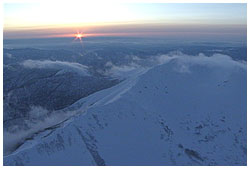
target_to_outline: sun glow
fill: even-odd
[[[75,35],[75,40],[79,40],[82,41],[83,35],[83,33],[77,32]]]
[[[77,34],[76,36],[77,38],[81,38],[83,36],[81,34]]]

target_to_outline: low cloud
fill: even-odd
[[[70,62],[60,61],[42,60],[44,61],[36,60],[26,60],[20,64],[26,68],[35,69],[55,69],[62,70],[62,72],[75,72],[79,74],[80,75],[84,76],[88,76],[90,75],[88,71],[88,66],[83,65],[78,63]]]
[[[142,69],[146,69],[140,65],[137,64],[133,62],[130,63],[125,65],[116,65],[109,61],[110,62],[107,62],[105,66],[106,68],[105,72],[104,73],[105,75],[114,77],[119,78],[126,78],[130,76],[131,76],[139,71],[144,70]]]
[[[174,70],[180,73],[191,73],[190,67],[194,65],[209,66],[214,66],[227,68],[231,68],[238,67],[246,70],[246,62],[244,61],[237,61],[233,60],[230,56],[221,54],[215,54],[211,56],[207,56],[202,53],[201,53],[197,55],[188,55],[183,53],[179,51],[174,51],[167,54],[154,56],[149,56],[149,57],[145,59],[140,59],[142,58],[132,55],[134,56],[127,56],[129,60],[130,59],[131,59],[130,63],[119,65],[109,61],[105,64],[105,70],[99,70],[99,73],[116,78],[125,79],[138,73],[144,70],[152,68],[158,65],[165,64],[171,62],[175,62],[174,66]]]
[[[133,59],[131,60],[138,61],[139,61],[143,60],[139,57],[135,55],[133,55],[129,56]]]
[[[229,68],[234,68],[236,67],[241,68],[246,70],[247,68],[246,62],[244,61],[237,61],[233,60],[230,56],[221,54],[215,54],[211,56],[207,56],[201,53],[198,55],[193,55],[195,56],[189,55],[187,55],[180,52],[176,52],[165,55],[157,56],[156,59],[155,59],[158,64],[164,64],[175,60],[176,64],[175,70],[181,73],[189,73],[191,72],[189,68],[190,67],[193,65],[212,66],[221,67],[231,69]]]
[[[26,139],[34,136],[34,134],[44,130],[49,127],[53,126],[62,122],[69,118],[75,114],[79,112],[77,111],[54,111],[50,112],[46,109],[42,107],[38,106],[31,106],[31,109],[28,115],[25,119],[20,119],[19,125],[15,125],[11,126],[7,129],[4,130],[3,135],[3,141],[4,155],[6,155],[10,154],[15,151],[18,147],[24,143]],[[19,126],[21,124],[26,126],[29,129],[26,129],[26,130]]]
[[[12,58],[12,54],[8,53],[4,54],[7,56],[5,57]]]

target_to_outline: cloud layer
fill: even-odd
[[[75,72],[79,74],[80,75],[84,76],[88,76],[90,75],[88,71],[88,67],[84,65],[78,63],[70,62],[60,61],[42,60],[44,61],[36,60],[26,60],[20,64],[26,68],[35,69],[55,69],[62,70],[68,72]]]
[[[11,153],[16,150],[17,147],[24,143],[26,139],[32,137],[34,134],[44,130],[47,128],[57,124],[69,118],[75,114],[79,112],[77,111],[66,111],[68,112],[62,111],[56,111],[50,112],[46,109],[42,107],[38,106],[31,106],[31,109],[27,118],[23,119],[20,119],[24,122],[23,123],[29,128],[25,130],[24,129],[20,129],[20,126],[16,125],[11,127],[12,132],[6,131],[3,132],[3,149],[4,155],[7,155]]]
[[[121,79],[130,77],[131,76],[139,71],[144,70],[142,69],[146,69],[142,66],[137,64],[138,63],[132,62],[131,63],[124,65],[116,65],[114,64],[110,61],[108,61],[105,66],[106,68],[106,69],[103,73],[104,75],[113,77],[117,78],[121,78]]]
[[[215,66],[219,67],[228,68],[228,69],[237,67],[245,70],[247,69],[247,65],[245,61],[237,61],[233,60],[230,56],[221,54],[215,54],[211,56],[205,56],[204,54],[200,53],[199,55],[193,56],[184,54],[180,52],[174,52],[176,53],[171,53],[167,55],[163,55],[156,57],[158,64],[164,64],[170,62],[174,60],[176,61],[176,70],[180,72],[186,73],[190,73],[189,67],[193,65],[210,66]]]
[[[105,68],[106,68],[104,72],[100,72],[107,76],[124,79],[134,75],[135,74],[142,71],[146,69],[149,69],[155,66],[168,63],[171,62],[175,62],[174,67],[174,68],[177,72],[184,73],[191,73],[190,68],[192,65],[211,66],[215,67],[214,66],[231,69],[236,67],[241,68],[245,70],[247,69],[247,66],[245,61],[237,61],[233,60],[230,56],[221,54],[215,54],[211,56],[207,56],[201,53],[197,55],[188,55],[178,51],[174,51],[176,52],[171,52],[167,54],[161,55],[152,56],[146,59],[142,59],[136,56],[133,56],[131,61],[127,64],[118,65],[113,63],[110,61],[106,62]]]

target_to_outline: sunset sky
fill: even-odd
[[[4,39],[62,37],[72,37],[77,31],[81,32],[86,36],[135,36],[158,37],[180,37],[184,36],[189,37],[200,37],[209,38],[214,37],[223,38],[231,40],[246,40],[247,20],[247,4],[172,4],[128,3],[107,4],[107,3],[96,4],[86,3],[77,4],[69,3],[29,3],[14,3],[4,4]]]

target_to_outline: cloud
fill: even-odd
[[[46,109],[42,107],[38,106],[31,106],[31,110],[29,111],[28,116],[24,119],[20,119],[20,122],[16,123],[16,125],[11,126],[7,127],[9,128],[4,130],[3,135],[3,141],[4,155],[6,155],[10,154],[16,150],[21,144],[25,142],[26,139],[31,137],[35,135],[34,134],[44,130],[49,127],[53,126],[62,122],[71,117],[75,114],[79,112],[77,111],[66,111],[68,112],[57,110],[59,111],[54,111],[50,112]],[[19,125],[25,125],[27,129],[22,129],[24,128]]]
[[[12,54],[8,53],[4,54],[9,58],[12,58]]]
[[[166,55],[161,55],[156,57],[155,59],[158,64],[163,64],[175,61],[176,62],[175,66],[175,70],[181,73],[189,73],[191,72],[189,68],[193,65],[209,66],[213,66],[226,68],[229,69],[237,67],[246,70],[247,68],[247,66],[245,61],[237,61],[233,60],[230,56],[221,54],[215,54],[211,56],[207,56],[202,53],[201,53],[198,55],[193,56],[191,55],[187,55],[180,52],[173,52]]]
[[[90,74],[88,72],[88,67],[84,65],[78,63],[62,61],[58,61],[44,60],[43,61],[37,60],[25,60],[20,64],[26,68],[35,69],[54,69],[63,70],[59,72],[62,73],[66,71],[67,72],[75,72],[79,74],[79,75],[86,76],[90,76]]]
[[[135,55],[130,55],[131,59],[135,61],[140,61],[143,60],[139,57]]]
[[[43,118],[48,116],[49,111],[48,110],[43,108],[40,106],[31,106],[31,110],[29,111],[28,115],[30,119],[43,119]]]
[[[105,66],[106,68],[106,69],[103,74],[107,76],[111,76],[116,78],[120,78],[122,79],[127,78],[145,69],[144,67],[133,62],[130,63],[125,65],[116,65],[114,64],[110,61],[108,61]]]
[[[114,64],[113,62],[109,61],[105,64],[105,68],[104,70],[98,69],[98,72],[107,76],[110,76],[115,78],[124,79],[128,78],[147,69],[153,68],[154,67],[158,65],[165,64],[171,62],[175,62],[174,66],[174,70],[181,73],[191,73],[190,67],[193,65],[212,66],[216,66],[220,67],[229,68],[239,67],[246,70],[246,62],[242,61],[237,61],[233,60],[230,56],[221,54],[215,54],[211,56],[207,56],[202,53],[201,53],[197,55],[188,55],[183,53],[179,51],[172,51],[167,54],[154,56],[149,56],[149,57],[145,59],[141,59],[140,57],[133,55],[129,56],[125,56],[130,60],[130,63],[122,64],[123,65]]]

